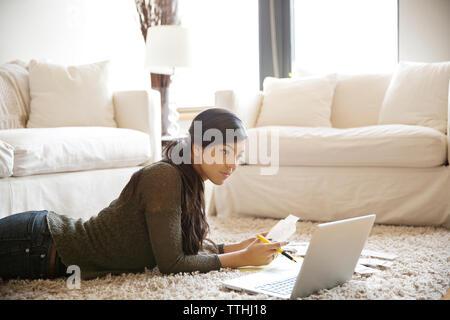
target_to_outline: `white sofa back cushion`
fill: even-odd
[[[14,149],[12,146],[5,142],[0,140],[0,178],[7,177],[11,176],[13,173],[14,153]]]
[[[400,62],[397,67],[386,93],[380,114],[379,120],[379,124],[405,124],[425,126],[433,128],[445,134],[447,130],[447,105],[448,89],[450,77],[450,62],[432,63],[406,62]]]
[[[296,126],[325,127],[331,127],[331,106],[336,83],[336,74],[332,75],[302,78],[290,78],[280,79],[269,77],[265,78],[263,86],[263,93],[264,95],[259,116],[257,120],[256,127],[275,125]]]
[[[150,159],[150,144],[148,134],[133,129],[99,127],[62,127],[58,128],[44,128],[0,130],[0,139],[14,147],[14,163],[13,176],[24,176],[36,174],[75,171],[137,166],[146,162]]]
[[[90,64],[75,66],[65,66],[41,62],[32,60],[29,65],[30,94],[31,98],[29,119],[27,123],[27,128],[42,128],[66,126],[98,126],[117,127],[114,118],[113,95],[110,82],[109,61],[104,61]]]
[[[378,124],[379,115],[386,91],[389,85],[391,78],[391,74],[358,74],[352,75],[348,74],[339,74],[337,84],[335,89],[331,111],[331,122],[333,127],[338,128],[350,128],[374,125]]]

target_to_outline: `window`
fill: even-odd
[[[214,106],[214,93],[218,90],[234,89],[238,88],[247,91],[251,90],[255,91],[259,90],[258,1],[252,0],[179,0],[178,7],[181,24],[189,29],[192,43],[192,56],[193,64],[190,68],[177,70],[172,84],[173,90],[173,97],[179,108],[186,107],[197,107]]]
[[[293,71],[304,70],[310,73],[339,72],[344,73],[377,72],[391,72],[397,63],[397,36],[398,32],[397,21],[397,1],[393,0],[294,0],[294,46],[295,54]]]

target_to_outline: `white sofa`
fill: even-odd
[[[223,216],[241,215],[280,218],[293,214],[305,220],[320,221],[329,221],[376,213],[376,223],[391,224],[450,226],[450,194],[449,139],[450,130],[447,122],[447,135],[433,129],[414,125],[378,125],[378,118],[384,97],[391,80],[391,74],[362,74],[358,75],[339,75],[331,107],[331,128],[286,126],[270,127],[255,127],[263,99],[263,92],[242,95],[232,90],[216,91],[216,106],[230,109],[243,119],[250,132],[277,129],[279,133],[279,169],[275,175],[261,175],[262,166],[257,164],[243,165],[221,186],[214,186],[209,214]]]
[[[86,219],[96,214],[117,197],[134,172],[149,163],[160,160],[161,156],[161,130],[160,99],[159,92],[154,90],[116,91],[113,96],[114,116],[117,127],[66,127],[44,128],[24,128],[0,130],[0,142],[6,143],[8,147],[0,153],[0,164],[11,163],[11,176],[0,178],[0,218],[16,213],[29,210],[50,210],[73,217]]]

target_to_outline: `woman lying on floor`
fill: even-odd
[[[188,137],[171,143],[164,149],[163,160],[149,165],[135,172],[117,199],[89,220],[75,219],[49,211],[29,211],[16,214],[0,219],[0,277],[4,279],[17,278],[51,278],[66,276],[67,266],[77,265],[80,269],[82,279],[89,279],[108,274],[137,273],[157,266],[162,273],[169,273],[218,270],[222,267],[233,268],[250,265],[264,265],[272,261],[282,243],[264,244],[254,237],[235,244],[218,246],[206,238],[209,228],[205,215],[204,182],[208,179],[219,186],[232,174],[243,151],[247,136],[241,120],[227,109],[213,108],[200,113],[191,124]],[[208,254],[204,253],[208,245],[215,249]]]

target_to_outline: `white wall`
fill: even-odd
[[[69,65],[74,64],[84,64],[107,59],[113,62],[116,77],[114,85],[123,88],[133,88],[148,84],[140,82],[149,77],[139,73],[143,71],[143,61],[145,44],[141,33],[134,0],[0,0],[0,63],[18,59],[26,61],[33,59],[46,59],[51,62]]]
[[[450,61],[450,0],[399,0],[399,59],[406,61],[438,62],[443,61]]]
[[[34,59],[48,59],[56,63],[71,64],[83,64],[105,59],[112,59],[120,71],[117,83],[126,88],[140,85],[143,80],[147,81],[147,75],[131,76],[137,72],[142,72],[144,52],[144,43],[140,30],[134,0],[0,0],[0,64],[15,59],[29,60]],[[450,0],[399,0],[399,60],[420,61],[450,61]]]

